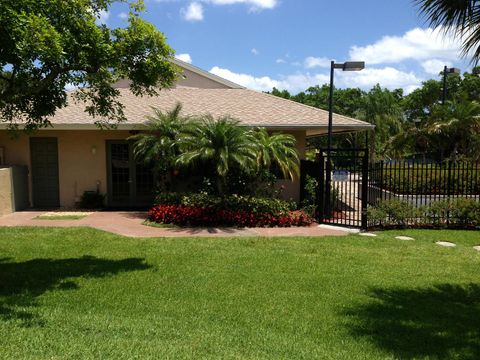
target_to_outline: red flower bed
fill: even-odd
[[[227,226],[250,227],[278,227],[307,226],[313,224],[313,219],[302,211],[291,211],[286,215],[274,216],[270,214],[257,214],[249,212],[225,210],[210,208],[193,207],[178,205],[158,205],[149,210],[148,216],[149,220],[157,223],[172,224],[183,226]]]

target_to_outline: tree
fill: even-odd
[[[451,158],[456,159],[459,154],[476,159],[480,158],[480,149],[479,145],[480,129],[480,104],[474,101],[469,101],[458,103],[454,102],[447,107],[439,107],[438,112],[434,113],[431,119],[426,125],[427,132],[433,136],[437,136],[441,138],[441,150],[447,152]]]
[[[109,6],[120,0],[5,0],[0,2],[0,118],[15,130],[21,124],[28,130],[50,125],[47,118],[55,114],[56,110],[65,106],[71,100],[65,89],[68,84],[81,88],[71,96],[76,100],[86,102],[86,112],[101,126],[124,120],[123,107],[118,99],[119,91],[112,86],[119,79],[128,77],[131,81],[130,89],[137,95],[156,95],[156,88],[170,86],[176,77],[177,69],[170,61],[174,53],[167,44],[164,36],[151,24],[141,19],[140,14],[144,8],[141,0],[130,2],[130,12],[127,27],[112,29],[98,22],[101,13],[108,10]]]
[[[373,145],[377,154],[381,156],[387,155],[387,145],[390,138],[402,131],[402,127],[403,115],[401,105],[401,101],[403,94],[401,90],[392,91],[382,88],[377,84],[364,96],[362,105],[358,112],[358,118],[375,125],[375,136]]]
[[[257,146],[257,164],[260,169],[262,167],[268,169],[275,163],[279,168],[285,178],[289,178],[292,180],[299,175],[299,157],[295,147],[296,140],[295,137],[289,134],[275,133],[270,135],[265,128],[261,128],[254,132],[255,139]]]
[[[178,143],[181,136],[187,129],[190,123],[190,118],[180,116],[182,108],[181,104],[177,104],[171,111],[163,112],[158,109],[154,109],[154,115],[147,117],[146,131],[136,134],[128,139],[134,141],[133,151],[136,160],[141,162],[146,165],[151,167],[158,178],[162,176],[173,176],[176,160],[180,152]],[[159,183],[164,185],[164,182]]]
[[[419,8],[420,13],[426,17],[432,27],[443,26],[446,31],[450,30],[462,40],[463,54],[467,55],[473,52],[472,59],[473,63],[478,63],[480,59],[480,2],[476,0],[414,0]]]
[[[176,160],[176,164],[181,166],[204,165],[211,166],[216,177],[217,189],[220,195],[224,195],[227,188],[226,180],[230,171],[235,167],[242,171],[248,172],[256,169],[256,156],[257,150],[256,143],[253,137],[252,131],[240,126],[239,122],[227,117],[216,120],[209,116],[207,116],[194,124],[179,140],[179,145],[181,149],[181,153]]]

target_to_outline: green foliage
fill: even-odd
[[[95,209],[102,208],[104,207],[105,195],[97,192],[95,191],[85,191],[82,195],[80,205],[81,208],[88,209]]]
[[[474,199],[466,198],[454,198],[452,199],[448,199],[432,203],[427,209],[427,216],[432,223],[436,225],[465,226],[480,226],[480,203]]]
[[[243,171],[253,171],[256,167],[256,160],[257,146],[253,136],[252,132],[240,126],[239,121],[228,118],[223,118],[216,120],[211,117],[207,116],[193,123],[191,127],[178,139],[178,144],[181,150],[180,154],[176,160],[176,166],[190,167],[207,165],[212,169],[217,179],[218,190],[219,194],[225,194],[227,176],[230,170],[235,167]]]
[[[235,194],[224,197],[220,197],[203,192],[198,193],[159,193],[155,200],[155,205],[182,205],[192,207],[210,208],[217,209],[237,211],[243,211],[256,214],[270,214],[274,216],[284,215],[297,208],[295,203],[273,198],[266,198],[250,196],[244,196]]]
[[[383,226],[396,226],[405,227],[405,226],[418,223],[419,218],[422,213],[422,209],[418,208],[406,201],[398,200],[388,200],[380,202],[380,205],[367,208],[367,214],[368,220],[375,224],[379,224]]]
[[[259,168],[270,168],[274,164],[279,167],[284,177],[292,180],[299,175],[299,158],[298,153],[295,147],[296,141],[294,135],[278,133],[269,134],[265,128],[260,128],[253,132],[255,140],[258,147],[257,154],[257,164]]]
[[[169,185],[181,182],[176,176],[179,171],[183,174],[183,180],[200,182],[199,177],[203,177],[203,183],[196,186],[210,193],[216,193],[223,196],[234,193],[261,196],[278,196],[278,190],[274,187],[277,179],[270,169],[276,165],[287,178],[294,179],[299,173],[299,158],[295,145],[297,140],[292,135],[279,133],[269,134],[264,128],[250,129],[241,126],[237,120],[227,118],[215,119],[211,117],[193,118],[181,116],[181,103],[177,105],[173,110],[165,113],[155,109],[155,115],[148,118],[147,129],[129,138],[134,142],[134,154],[136,159],[148,166],[152,167],[159,180],[160,190],[169,191],[177,189]]]
[[[154,109],[154,115],[147,118],[147,130],[132,136],[128,139],[134,142],[133,152],[136,160],[152,168],[157,178],[159,178],[159,185],[164,190],[168,181],[172,179],[176,160],[180,153],[179,144],[179,139],[190,125],[190,119],[180,115],[182,108],[181,104],[177,104],[171,111],[163,112],[158,109]]]
[[[479,108],[480,96],[480,67],[473,69],[471,73],[464,73],[462,77],[453,73],[447,76],[446,106],[440,103],[443,92],[443,74],[439,72],[440,78],[424,81],[421,87],[404,96],[402,89],[390,90],[377,85],[367,92],[356,88],[334,89],[334,112],[366,121],[375,125],[375,131],[370,134],[369,143],[374,146],[376,156],[382,158],[400,158],[417,154],[429,154],[439,161],[449,158],[465,157],[471,159],[480,159],[480,112]],[[271,92],[274,95],[326,110],[328,109],[329,85],[311,87],[295,95],[275,89]],[[349,148],[363,146],[364,140],[353,134],[334,134],[333,141],[334,147]],[[326,147],[326,137],[317,137],[308,140],[310,147]]]
[[[318,183],[317,179],[307,174],[305,181],[304,194],[304,198],[301,205],[303,210],[312,217],[315,217],[316,213],[317,205],[317,197]]]
[[[443,226],[469,228],[480,226],[480,202],[471,198],[452,198],[439,201],[434,201],[425,206],[418,207],[406,201],[398,200],[389,200],[381,202],[379,205],[369,207],[367,211],[368,220],[372,224],[383,226],[399,226],[403,227],[408,226]]]
[[[94,118],[97,125],[102,126],[114,125],[119,121],[125,120],[122,103],[118,100],[119,92],[112,85],[121,78],[131,79],[130,89],[137,95],[156,94],[158,87],[166,87],[172,84],[179,71],[171,62],[174,52],[167,44],[164,35],[140,17],[143,7],[143,1],[126,1],[130,6],[128,25],[123,28],[110,29],[105,25],[99,23],[100,14],[118,1],[114,0],[16,0],[0,1],[0,116],[13,130],[23,124],[28,131],[49,125],[47,118],[55,114],[56,110],[66,106],[69,101],[75,100],[85,102],[85,111]],[[70,98],[65,91],[67,84],[80,87]]]
[[[447,164],[441,165],[418,165],[403,167],[384,164],[383,171],[383,182],[379,184],[382,188],[399,194],[410,195],[420,194],[433,195],[450,195],[472,193],[480,193],[480,174],[478,169],[470,169],[467,164],[459,163],[451,163],[449,176],[449,169]]]

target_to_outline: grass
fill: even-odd
[[[85,228],[0,228],[0,341],[1,357],[7,359],[45,359],[49,358],[122,359],[216,358],[221,359],[382,359],[406,358],[429,359],[480,359],[480,254],[471,248],[480,244],[479,232],[455,231],[389,231],[372,238],[358,236],[314,238],[197,238],[133,239]],[[457,248],[443,248],[433,243],[439,239],[457,243]],[[397,235],[413,236],[417,240],[402,242],[393,238]]]
[[[147,219],[142,223],[143,225],[158,228],[179,228],[179,227],[173,224],[166,224],[154,222]]]
[[[36,217],[36,219],[43,220],[79,220],[84,218],[88,216],[86,215],[40,215]]]

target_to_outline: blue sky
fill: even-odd
[[[329,61],[364,60],[367,68],[360,72],[336,72],[336,86],[370,88],[377,83],[392,89],[400,87],[409,92],[420,85],[421,81],[436,77],[445,64],[458,67],[465,71],[471,68],[468,62],[459,57],[459,42],[449,35],[443,36],[441,29],[429,29],[418,15],[410,0],[329,1],[323,0],[145,0],[146,12],[143,16],[165,34],[169,43],[176,51],[180,58],[204,69],[253,89],[266,91],[275,86],[295,93],[317,84],[328,82]],[[116,5],[103,15],[102,20],[112,27],[125,25],[126,5]]]

